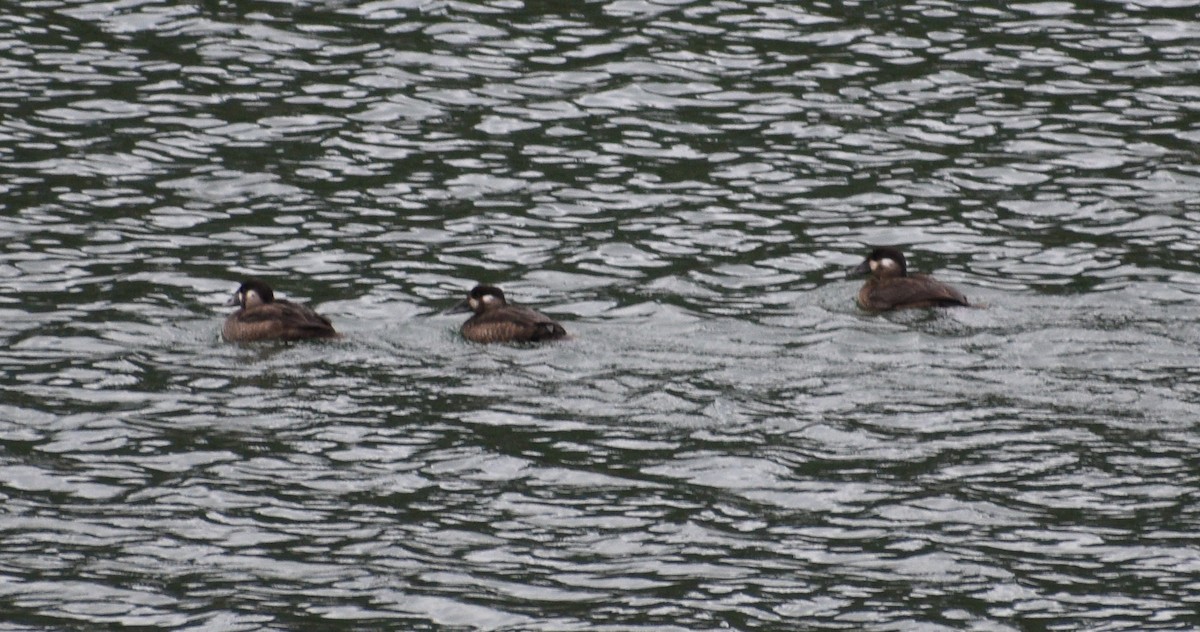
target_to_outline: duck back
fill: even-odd
[[[567,335],[565,329],[547,316],[528,308],[514,305],[504,305],[475,315],[462,324],[461,333],[466,339],[479,343],[512,342],[538,342],[563,338]]]
[[[868,280],[861,289],[858,296],[858,302],[865,310],[882,311],[894,309],[962,306],[969,306],[967,298],[959,291],[929,276],[916,274],[902,277],[882,278],[873,278]]]
[[[226,319],[222,332],[225,340],[233,342],[246,342],[262,340],[278,340],[289,341],[339,337],[329,319],[318,314],[307,306],[280,300],[237,310]]]

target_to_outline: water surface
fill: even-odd
[[[1200,34],[1196,3],[852,3],[805,8],[759,3],[279,2],[47,2],[9,6],[0,17],[0,601],[4,629],[91,629],[120,626],[227,630],[368,629],[1186,630],[1192,627],[1200,588],[1197,329],[1200,174],[1195,117]],[[245,274],[266,277],[283,297],[311,302],[346,335],[333,343],[231,346],[218,341],[227,298]],[[852,304],[857,284],[843,277],[872,244],[901,244],[915,269],[938,274],[984,308],[869,315]],[[480,281],[562,320],[573,339],[540,347],[476,347],[456,335],[459,318],[439,314]]]

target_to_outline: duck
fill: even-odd
[[[240,307],[226,318],[222,331],[223,339],[230,342],[246,342],[268,340],[291,341],[310,339],[336,338],[340,336],[333,327],[331,321],[305,305],[275,299],[273,289],[261,279],[243,279],[233,296],[225,305]]]
[[[464,300],[444,312],[448,314],[473,312],[472,316],[462,324],[460,331],[463,337],[475,343],[530,343],[561,339],[567,336],[565,329],[551,318],[530,308],[508,303],[502,290],[492,285],[481,284],[472,289]]]
[[[960,291],[929,276],[918,274],[908,275],[905,255],[895,247],[874,247],[862,263],[850,271],[851,276],[870,275],[857,296],[857,303],[863,309],[876,312],[896,309],[969,306],[968,299]]]

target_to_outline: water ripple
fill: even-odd
[[[1193,68],[1200,59],[1194,1],[1114,6],[1102,13],[1074,3],[817,7],[616,2],[557,11],[505,3],[45,3],[0,15],[0,86],[9,97],[0,126],[0,208],[0,497],[0,588],[13,625],[33,629],[113,625],[232,628],[678,629],[765,628],[876,629],[1026,628],[1180,629],[1193,615],[1195,453],[1197,236]],[[267,277],[282,297],[314,303],[346,336],[325,344],[228,346],[218,340],[225,300],[244,274]],[[857,311],[844,271],[878,243],[902,244],[913,268],[955,284],[984,309],[871,315]],[[540,348],[477,347],[458,338],[459,317],[439,315],[476,282],[500,283],[511,298],[560,318],[573,338]]]

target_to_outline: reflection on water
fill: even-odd
[[[1103,11],[1069,3],[815,7],[617,2],[548,8],[514,3],[269,3],[243,0],[199,3],[59,3],[13,6],[0,17],[0,161],[0,447],[0,596],[10,624],[27,630],[124,625],[253,629],[386,627],[392,629],[1185,629],[1195,609],[1197,450],[1197,190],[1194,69],[1200,57],[1196,3],[1108,4]],[[845,272],[873,244],[902,244],[914,269],[933,271],[987,308],[871,315],[857,311]],[[348,337],[318,344],[221,345],[222,304],[246,273],[267,277],[282,297],[315,303]],[[471,346],[456,335],[460,317],[440,315],[478,280],[501,284],[509,296],[564,321],[573,339],[536,348]]]

